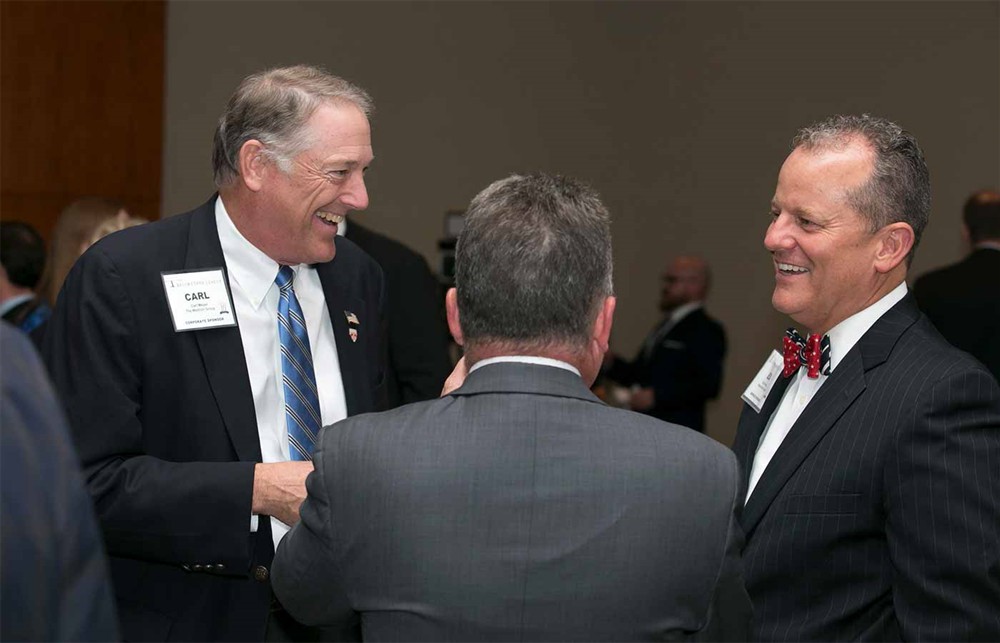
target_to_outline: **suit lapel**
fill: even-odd
[[[237,327],[230,327],[196,331],[192,332],[198,345],[208,380],[230,438],[240,461],[261,461],[260,443],[253,399],[240,332]],[[188,240],[188,252],[184,267],[188,270],[222,267],[226,269],[214,215],[215,197],[193,213]]]
[[[745,533],[749,535],[785,484],[820,440],[834,425],[841,416],[866,387],[860,351],[852,350],[816,394],[796,421],[765,469],[744,508],[742,525]]]
[[[905,330],[917,320],[919,313],[912,295],[908,294],[877,321],[862,337],[812,399],[791,429],[769,463],[743,510],[742,525],[748,538],[784,486],[827,432],[831,430],[841,417],[867,387],[866,373],[886,361],[893,347]],[[770,416],[762,414],[765,423]]]
[[[335,267],[340,257],[339,252],[331,262],[315,265],[320,278],[333,330],[343,385],[348,416],[372,410],[364,402],[368,394],[363,388],[364,378],[357,375],[366,372],[362,361],[364,357],[360,343],[351,340],[350,333],[352,328],[357,332],[377,332],[369,326],[374,320],[359,319],[359,324],[348,324],[347,312],[359,313],[360,305],[349,298],[349,284],[344,283],[344,271],[337,271]]]

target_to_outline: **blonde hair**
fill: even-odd
[[[108,219],[112,219],[125,209],[123,204],[117,200],[99,197],[87,197],[73,202],[62,211],[56,223],[51,240],[49,257],[38,288],[39,295],[54,304],[67,274],[81,254],[92,242],[95,230]]]
[[[112,233],[132,227],[148,223],[146,219],[131,216],[123,209],[118,212],[115,216],[104,220],[94,231],[89,245],[92,245],[102,238]]]

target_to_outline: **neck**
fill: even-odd
[[[16,297],[27,295],[34,296],[34,292],[32,289],[15,285],[8,282],[4,283],[0,282],[0,303],[5,302]]]
[[[219,195],[223,202],[227,214],[239,233],[249,242],[269,257],[280,263],[269,250],[264,235],[258,232],[256,222],[262,221],[262,217],[257,216],[255,205],[250,193],[245,189],[241,188],[237,178],[237,184],[225,187],[219,189]]]

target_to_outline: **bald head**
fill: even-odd
[[[707,296],[710,284],[710,271],[707,263],[702,257],[691,255],[682,255],[670,260],[662,277],[662,286],[660,304],[661,311],[668,312],[688,303],[696,301],[703,301]]]

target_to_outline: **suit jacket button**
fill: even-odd
[[[269,577],[269,573],[268,569],[264,566],[259,565],[254,568],[253,573],[255,580],[262,582],[267,581]]]
[[[203,565],[199,564],[195,564],[191,566],[194,571],[200,571],[203,569]]]
[[[215,564],[214,567],[215,571],[220,572],[224,570],[226,565],[222,564]]]

